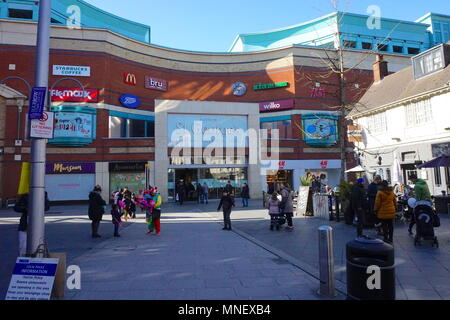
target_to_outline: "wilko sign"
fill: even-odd
[[[50,91],[51,101],[56,102],[83,102],[94,103],[98,102],[98,89],[86,89],[83,91],[80,89],[60,88],[56,88]]]
[[[124,73],[123,78],[123,79],[126,84],[133,85],[137,85],[137,78],[135,74],[129,73]]]
[[[147,76],[145,78],[145,88],[150,89],[162,91],[168,91],[168,84],[167,80],[160,79]]]
[[[295,108],[294,107],[294,100],[290,99],[288,100],[282,100],[267,102],[260,103],[260,111],[261,113],[266,112],[271,112],[287,110]]]

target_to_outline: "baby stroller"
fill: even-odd
[[[280,215],[275,215],[272,217],[271,218],[271,224],[270,229],[273,230],[275,226],[276,230],[280,230],[280,227],[284,225],[286,222],[286,218],[284,214],[278,214]]]
[[[416,223],[416,235],[414,241],[414,246],[421,245],[421,239],[428,241],[432,241],[432,246],[438,248],[439,244],[437,237],[435,236],[434,229],[436,227],[440,227],[439,218],[434,212],[432,207],[425,205],[420,205],[415,208],[414,212],[414,216]]]

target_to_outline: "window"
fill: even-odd
[[[31,10],[17,9],[9,8],[8,11],[8,16],[9,18],[28,19],[33,19],[33,11]]]
[[[428,122],[432,121],[433,118],[431,106],[431,99],[426,99],[428,100],[424,100],[406,105],[405,109],[406,115],[406,125],[409,127],[413,127],[424,124]]]
[[[378,44],[377,47],[379,51],[388,51],[388,45],[386,44]]]
[[[387,125],[386,114],[384,111],[383,113],[379,113],[371,116],[368,119],[368,128],[371,134],[372,133],[379,133],[386,132],[387,130]]]
[[[420,53],[420,49],[418,48],[408,47],[408,54],[410,54],[415,55]]]
[[[434,34],[435,42],[438,43],[442,43],[443,41],[442,37],[442,33],[440,31],[436,31]]]
[[[362,48],[366,50],[371,50],[372,48],[372,43],[364,42],[362,42]]]
[[[442,180],[441,176],[440,167],[436,167],[435,169],[434,167],[434,172],[435,182],[436,186],[440,186],[442,184]]]
[[[396,53],[403,53],[403,46],[396,46],[394,45],[393,47],[393,51]]]
[[[111,116],[109,126],[109,138],[143,138],[154,137],[154,122],[149,120],[129,119],[121,117]]]
[[[343,46],[346,48],[356,48],[357,44],[356,41],[352,41],[344,40],[343,42]]]
[[[267,129],[269,138],[271,137],[271,131],[275,129],[279,129],[279,138],[282,139],[292,139],[292,125],[291,120],[282,120],[284,121],[263,122],[261,124],[261,129]]]

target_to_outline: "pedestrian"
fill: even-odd
[[[371,225],[375,225],[375,227],[380,228],[381,226],[381,221],[378,221],[377,216],[374,209],[376,196],[380,188],[380,185],[382,181],[382,179],[380,175],[376,175],[373,181],[368,187],[368,217]]]
[[[160,220],[161,216],[161,212],[162,198],[158,191],[158,187],[154,187],[150,190],[150,194],[152,198],[152,202],[154,203],[152,213],[153,223],[155,228],[156,234],[156,235],[160,235],[161,229]]]
[[[356,184],[353,185],[351,195],[351,204],[353,211],[357,217],[357,237],[361,237],[363,233],[364,223],[364,217],[366,213],[368,205],[367,194],[364,187],[365,179],[363,178],[359,178]]]
[[[133,219],[137,218],[136,217],[136,205],[138,202],[137,197],[135,193],[132,193],[131,197],[130,212]]]
[[[231,231],[232,230],[231,225],[231,213],[232,209],[235,205],[234,200],[230,193],[226,191],[224,191],[217,210],[218,212],[222,207],[223,211],[224,226],[223,230],[227,230]]]
[[[148,234],[152,234],[154,231],[153,210],[156,202],[152,200],[151,192],[152,191],[148,190],[144,192],[144,199],[141,203],[142,208],[144,209],[146,213],[147,233]]]
[[[26,256],[27,252],[27,241],[28,219],[29,192],[20,196],[19,199],[16,203],[14,207],[15,212],[21,213],[21,216],[18,229],[19,251],[19,256],[22,257]],[[50,203],[47,192],[45,192],[45,212],[50,211]]]
[[[393,224],[396,216],[397,202],[396,197],[392,189],[386,180],[383,180],[380,185],[380,189],[376,196],[375,205],[374,209],[376,213],[382,224],[383,230],[384,241],[391,244],[393,243],[393,234],[394,228]]]
[[[243,207],[248,207],[249,199],[250,198],[249,193],[249,187],[247,183],[244,183],[241,193],[242,203],[243,203]]]
[[[88,213],[89,217],[92,222],[91,226],[92,228],[92,238],[99,238],[101,237],[98,232],[101,221],[104,213],[105,213],[106,203],[101,196],[102,190],[100,186],[96,186],[93,191],[89,195],[89,206]]]
[[[202,197],[203,189],[201,183],[197,182],[196,182],[196,195],[197,203],[200,204]]]
[[[119,232],[119,227],[122,226],[121,216],[120,211],[118,205],[114,204],[113,203],[111,211],[112,221],[112,222],[114,226],[114,237],[120,237]]]
[[[278,194],[274,192],[271,197],[269,201],[268,206],[270,218],[270,230],[273,231],[274,227],[274,225],[278,231],[280,228],[278,221],[279,221],[280,215],[280,204],[281,202],[278,197]]]
[[[425,206],[432,209],[432,205],[431,194],[428,185],[426,181],[422,179],[418,179],[417,175],[413,174],[409,176],[411,181],[414,185],[414,198],[416,199],[415,206],[412,216],[412,219],[409,226],[408,230],[409,234],[413,234],[412,229],[416,222],[415,215],[415,210],[419,210],[418,206]]]
[[[293,224],[293,201],[294,193],[291,189],[290,185],[287,182],[282,189],[281,191],[282,201],[281,200],[282,206],[282,212],[286,217],[286,218],[288,225],[287,229],[288,231],[292,231],[294,229]]]
[[[183,180],[180,180],[177,185],[176,190],[176,196],[180,205],[183,205],[184,199],[185,199],[186,189],[185,185]]]
[[[232,185],[231,182],[232,181],[228,181],[225,187],[225,190],[230,196],[234,194],[233,191],[234,190]]]
[[[202,187],[202,203],[204,203],[208,204],[209,190],[209,188],[206,182],[205,181]]]

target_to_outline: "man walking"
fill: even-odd
[[[381,226],[381,222],[377,221],[377,216],[374,210],[375,201],[378,191],[379,191],[382,180],[380,175],[376,175],[373,182],[368,186],[368,220],[368,224],[373,225],[377,227]]]
[[[217,211],[220,211],[221,207],[223,210],[224,226],[223,230],[232,230],[231,227],[231,217],[230,219],[232,209],[235,205],[233,197],[228,193],[229,192],[224,191],[220,202]]]
[[[411,222],[408,229],[409,234],[412,234],[412,229],[416,222],[415,217],[415,213],[420,207],[425,206],[428,211],[432,206],[431,194],[428,185],[424,179],[418,179],[417,175],[413,174],[410,177],[411,182],[414,184],[414,191],[416,202],[414,211]]]
[[[249,188],[248,184],[244,183],[241,193],[242,203],[243,203],[243,207],[248,207],[249,199]]]
[[[205,181],[202,187],[202,203],[204,203],[208,204],[209,190],[209,188],[206,182]]]

